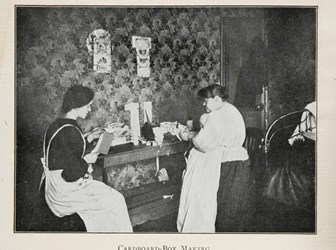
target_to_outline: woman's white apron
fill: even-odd
[[[46,138],[44,140],[44,156],[41,160],[44,168],[44,172],[41,180],[41,184],[45,177],[45,195],[46,201],[50,209],[56,216],[61,217],[77,213],[83,220],[88,232],[132,232],[132,228],[127,209],[124,197],[117,191],[101,182],[89,179],[81,178],[75,182],[66,182],[61,175],[63,170],[49,170],[48,165],[48,155],[51,141],[62,128],[69,126],[75,127],[81,133],[84,143],[83,157],[85,150],[85,140],[80,130],[74,126],[67,123],[56,131],[49,141],[47,149],[45,148]]]
[[[187,163],[187,167],[183,177],[183,183],[181,193],[178,217],[177,222],[177,227],[179,232],[215,232],[215,223],[217,211],[217,192],[219,184],[221,162],[224,147],[218,147],[217,149],[209,153],[203,153],[193,148],[190,153]]]

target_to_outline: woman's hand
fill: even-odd
[[[185,130],[184,131],[180,131],[179,135],[182,140],[184,141],[188,141],[192,139],[197,133],[198,132]]]
[[[82,158],[89,164],[92,164],[96,162],[97,161],[98,153],[90,153],[86,155]]]
[[[189,131],[185,130],[184,131],[180,131],[179,133],[179,137],[184,141],[188,141],[189,139]]]
[[[104,132],[103,129],[99,128],[98,128],[94,130],[87,135],[87,140],[89,143],[96,139],[98,139],[103,132]]]

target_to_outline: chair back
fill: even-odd
[[[243,145],[247,151],[249,155],[252,167],[253,165],[254,167],[257,163],[257,160],[260,159],[261,147],[263,135],[263,133],[260,129],[251,127],[250,127],[246,129],[246,136],[245,141]]]

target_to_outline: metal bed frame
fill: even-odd
[[[296,127],[299,126],[299,131],[297,134],[293,134],[292,136],[287,139],[289,139],[292,137],[299,135],[304,135],[304,133],[313,129],[317,127],[312,127],[311,119],[309,118],[314,117],[315,122],[316,121],[314,116],[312,114],[308,109],[300,109],[302,110],[297,110],[286,114],[279,117],[271,123],[267,130],[266,131],[265,136],[262,141],[261,147],[263,152],[265,155],[265,160],[266,168],[269,174],[270,174],[271,170],[269,164],[268,154],[270,150],[271,146],[271,142],[276,134],[287,129],[293,128],[293,132]],[[292,122],[278,128],[276,126],[287,119],[290,121],[296,117],[296,115],[299,120],[299,124],[297,121],[294,123]],[[308,114],[304,120],[300,120],[302,116],[305,112],[308,112]]]

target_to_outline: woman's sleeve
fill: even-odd
[[[64,166],[63,170],[62,175],[65,181],[72,182],[76,181],[80,178],[84,176],[87,172],[88,166],[87,162],[82,158],[84,147],[84,143],[82,137],[80,133],[76,128],[72,127],[68,127],[63,129],[61,136],[63,141],[64,150],[61,150],[64,152],[63,161]]]
[[[196,149],[197,149],[202,152],[209,152],[211,151],[220,145],[222,141],[223,131],[223,125],[220,117],[210,114],[204,126],[199,132],[193,139],[193,143]]]

